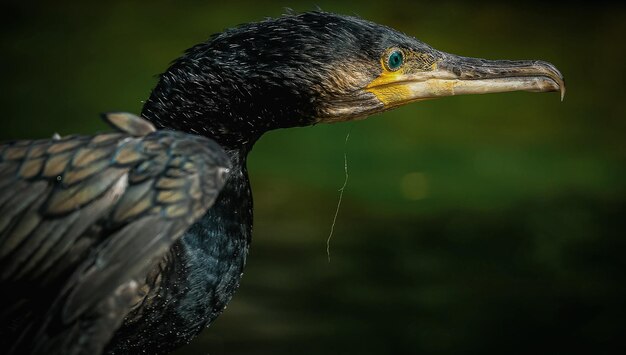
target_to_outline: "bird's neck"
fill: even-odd
[[[286,89],[276,78],[249,74],[240,68],[231,68],[211,57],[216,54],[209,49],[198,46],[173,63],[167,71],[161,75],[158,83],[143,107],[142,115],[148,119],[158,128],[171,129],[205,136],[214,140],[225,149],[248,152],[261,135],[270,130],[289,127],[302,126],[314,124],[312,117],[317,117],[316,107],[310,103],[313,93],[303,90]]]
[[[152,122],[157,129],[169,129],[204,136],[214,140],[227,151],[232,151],[245,156],[255,142],[264,133],[253,126],[246,123],[247,119],[230,111],[229,104],[224,104],[219,110],[212,102],[201,107],[190,107],[197,105],[194,101],[187,103],[183,100],[172,100],[162,99],[161,95],[166,96],[170,94],[155,91],[143,107],[142,115]]]

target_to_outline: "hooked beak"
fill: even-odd
[[[565,86],[563,77],[553,64],[544,61],[532,60],[511,61],[507,60],[489,60],[459,56],[441,52],[437,52],[437,58],[429,68],[411,68],[411,63],[406,63],[407,67],[397,72],[385,73],[371,82],[365,89],[375,95],[384,105],[386,109],[412,102],[440,97],[468,94],[479,94],[518,91],[543,92],[560,91],[562,101],[565,93]]]

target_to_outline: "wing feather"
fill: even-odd
[[[211,205],[223,185],[229,164],[227,156],[217,144],[205,138],[169,131],[155,131],[151,124],[135,116],[117,113],[109,121],[119,132],[92,136],[70,136],[59,140],[17,141],[0,147],[0,283],[3,290],[14,290],[2,296],[14,305],[8,313],[0,315],[0,324],[19,324],[11,339],[22,339],[12,347],[13,353],[44,350],[50,354],[98,354],[117,328],[142,292],[139,287],[173,244]],[[38,286],[42,292],[28,293],[24,290]]]
[[[0,261],[9,253],[14,252],[16,248],[25,242],[25,238],[37,225],[41,219],[38,210],[45,200],[46,197],[44,193],[49,187],[45,182],[40,181],[30,184],[21,182],[17,184],[15,193],[0,210],[0,230],[2,230],[0,241]]]

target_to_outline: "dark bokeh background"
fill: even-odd
[[[536,1],[511,3],[495,2],[347,2],[340,5],[330,1],[265,3],[226,1],[216,4],[200,1],[108,1],[97,4],[51,2],[47,5],[2,5],[0,104],[0,139],[48,137],[53,133],[92,133],[105,128],[96,115],[101,111],[122,110],[137,112],[166,65],[188,47],[229,26],[282,14],[284,6],[307,11],[319,5],[324,10],[357,15],[407,32],[443,51],[497,59],[543,59],[555,63],[565,75],[569,91],[561,104],[557,94],[515,93],[447,98],[414,104],[361,122],[285,130],[267,134],[257,145],[249,158],[255,201],[254,241],[242,286],[227,310],[209,330],[178,354],[358,354],[619,353],[625,350],[625,296],[626,119],[624,104],[626,9],[603,2],[592,7],[552,5]],[[327,261],[326,242],[343,178],[344,151],[348,156],[350,176],[331,245],[332,261]],[[352,133],[344,149],[346,133]]]

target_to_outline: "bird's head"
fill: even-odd
[[[513,61],[476,59],[443,53],[418,40],[387,27],[357,18],[321,12],[307,12],[243,25],[216,35],[206,42],[191,48],[164,73],[144,108],[143,114],[158,126],[206,135],[215,139],[229,150],[249,146],[263,133],[273,129],[358,119],[412,102],[446,96],[514,91],[560,91],[562,97],[565,90],[562,76],[552,64],[536,60]]]

